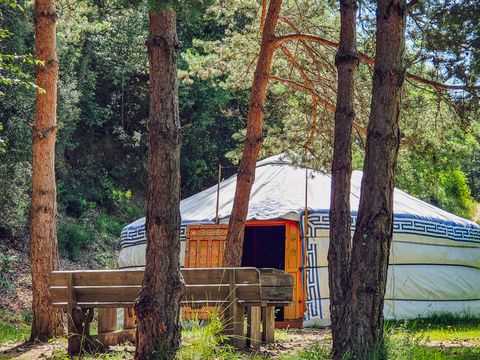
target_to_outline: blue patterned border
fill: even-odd
[[[133,246],[141,245],[147,243],[146,232],[145,227],[145,223],[138,226],[132,226],[126,227],[122,230],[120,238],[120,245],[121,249]],[[185,242],[186,238],[186,228],[187,224],[182,224],[180,228],[180,240]]]
[[[445,221],[438,219],[433,220],[404,214],[396,214],[394,217],[393,231],[398,234],[409,234],[439,238],[455,241],[480,244],[480,227],[473,225],[465,225],[449,221]],[[312,211],[308,213],[308,233],[309,237],[319,237],[318,231],[329,229],[329,216],[328,209],[324,211]],[[356,228],[357,213],[352,211],[352,230]],[[302,211],[300,224],[302,237],[304,236],[304,213]]]
[[[320,277],[317,259],[317,245],[314,240],[308,240],[306,248],[307,256],[306,279],[306,309],[305,320],[310,320],[311,318],[318,317],[323,318],[321,302],[320,285]]]

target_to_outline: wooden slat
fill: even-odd
[[[136,329],[127,329],[125,330],[120,330],[112,332],[99,334],[91,337],[99,341],[103,344],[107,346],[117,345],[126,341],[135,342],[135,337]]]
[[[142,285],[144,269],[141,268],[125,270],[89,270],[67,271],[53,271],[50,278],[50,286],[67,286],[67,274],[71,273],[76,286],[89,286],[94,284],[97,286]],[[229,279],[228,274],[232,268],[185,268],[181,270],[186,284],[229,284]],[[242,268],[237,270],[237,283],[259,283],[259,271],[255,268]]]
[[[186,296],[182,299],[186,301],[191,300],[223,300],[227,298],[229,294],[229,285],[186,285]]]
[[[71,272],[75,286],[89,286],[93,285],[100,286],[138,285],[142,284],[144,269],[129,270],[89,270],[67,271],[54,271],[50,279],[50,286],[66,286],[67,274]]]
[[[95,301],[93,302],[79,302],[78,301],[77,306],[81,308],[113,308],[111,307],[117,308],[130,307],[134,306],[134,302],[99,302]],[[53,306],[57,308],[67,308],[67,303],[65,302],[55,302],[57,303],[52,303]]]
[[[99,287],[95,286],[85,287],[75,286],[76,300],[78,303],[103,302],[113,302],[111,303],[123,302],[132,303],[136,298],[141,288],[140,286],[110,286],[112,287],[105,286]],[[63,302],[66,296],[66,288],[62,287],[51,287],[50,292],[53,303],[59,303]]]
[[[261,287],[262,291],[262,295],[261,299],[264,301],[293,301],[293,287],[279,287],[267,286],[263,286]]]
[[[183,268],[181,271],[187,285],[192,284],[229,284],[229,272],[233,270],[233,268]],[[236,283],[239,284],[247,282],[252,284],[259,283],[259,271],[255,268],[242,268],[240,269],[236,269]]]
[[[104,302],[124,302],[133,303],[141,289],[141,286],[75,286],[76,298],[77,302],[81,303]],[[187,285],[184,301],[195,301],[226,300],[230,294],[229,285]],[[236,295],[238,300],[246,301],[251,300],[260,300],[261,288],[259,284],[241,284],[236,286]],[[55,286],[50,288],[51,299],[54,304],[66,302],[68,293],[66,287]],[[268,293],[271,298],[274,298],[275,292],[270,290]]]
[[[292,275],[288,274],[263,274],[262,272],[261,277],[261,282],[262,286],[280,286],[293,287],[294,285],[294,279]]]

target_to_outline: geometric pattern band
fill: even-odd
[[[120,238],[120,246],[122,249],[125,248],[138,245],[145,244],[147,243],[145,224],[142,224],[138,226],[134,226],[126,227],[122,230]],[[186,224],[182,224],[180,228],[180,240],[185,242],[186,238]]]
[[[307,240],[306,251],[307,258],[306,275],[306,307],[305,320],[309,320],[313,318],[323,318],[321,302],[320,285],[320,277],[318,265],[318,250],[319,248],[318,243],[319,239],[310,238]]]
[[[433,220],[411,215],[394,215],[393,231],[398,234],[411,234],[445,239],[455,241],[472,243],[480,245],[480,228],[456,223],[454,222],[437,219]],[[308,216],[308,237],[320,237],[319,231],[329,229],[329,215],[327,211],[309,211]],[[300,222],[302,238],[304,235],[304,213],[302,213]],[[352,213],[352,231],[355,227],[357,218],[357,213]]]

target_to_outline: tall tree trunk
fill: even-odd
[[[53,0],[35,0],[35,40],[36,58],[44,62],[44,66],[38,66],[36,73],[36,84],[46,92],[36,92],[35,120],[32,129],[32,198],[30,228],[30,243],[33,299],[32,300],[33,317],[31,333],[31,340],[44,340],[63,333],[63,320],[61,311],[50,305],[50,296],[48,288],[48,277],[51,271],[58,269],[59,264],[56,234],[56,194],[55,171],[56,114],[58,63],[56,56],[56,21],[57,17]]]
[[[142,289],[136,302],[135,307],[137,318],[137,341],[135,359],[171,359],[179,346],[181,334],[180,319],[180,301],[186,288],[180,270],[180,239],[179,235],[180,221],[180,125],[178,103],[177,63],[179,47],[176,32],[176,12],[172,9],[164,7],[157,10],[152,10],[149,15],[150,23],[150,35],[147,42],[150,72],[149,147],[148,158],[149,180],[147,213],[146,218],[147,236],[146,263]]]
[[[255,178],[256,163],[261,146],[262,140],[263,115],[266,93],[272,60],[275,50],[275,32],[282,4],[282,0],[270,0],[270,1],[264,24],[261,44],[250,97],[249,109],[247,123],[247,133],[242,156],[237,176],[236,190],[233,205],[232,212],[230,218],[224,258],[224,266],[240,267],[242,258],[245,223],[248,213],[249,202],[251,191]]]
[[[405,0],[377,0],[376,51],[373,79],[371,111],[369,120],[362,186],[359,210],[353,242],[351,266],[352,290],[350,321],[351,329],[352,353],[359,359],[367,359],[374,350],[384,357],[383,328],[383,307],[390,249],[393,231],[393,195],[397,154],[400,142],[399,125],[401,93],[405,74],[403,59],[405,40],[405,27],[407,11]]]
[[[345,331],[345,323],[349,320],[345,309],[349,301],[350,277],[351,231],[351,217],[350,200],[352,165],[352,128],[355,117],[354,102],[354,93],[355,75],[359,60],[356,38],[356,22],[357,0],[340,0],[341,25],[339,46],[335,61],[338,71],[337,96],[336,100],[334,146],[332,170],[330,218],[330,238],[328,254],[328,264],[330,299],[330,310],[332,325],[332,358],[341,359],[343,355],[343,349],[348,348],[348,335]]]

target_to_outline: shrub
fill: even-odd
[[[9,288],[13,288],[13,284],[11,283],[7,277],[7,276],[13,272],[12,267],[12,265],[16,263],[18,260],[18,256],[12,255],[7,254],[4,248],[5,247],[0,246],[0,286],[3,287]]]
[[[19,162],[14,164],[4,163],[0,163],[0,184],[2,184],[0,188],[0,227],[6,230],[10,234],[14,236],[20,235],[26,228],[28,221],[28,216],[30,205],[31,168],[29,162]]]
[[[67,221],[59,226],[57,234],[59,245],[62,250],[66,251],[69,256],[71,260],[78,261],[81,257],[81,251],[86,248],[87,244],[91,241],[93,241],[92,236],[92,229],[88,226],[79,222]]]

